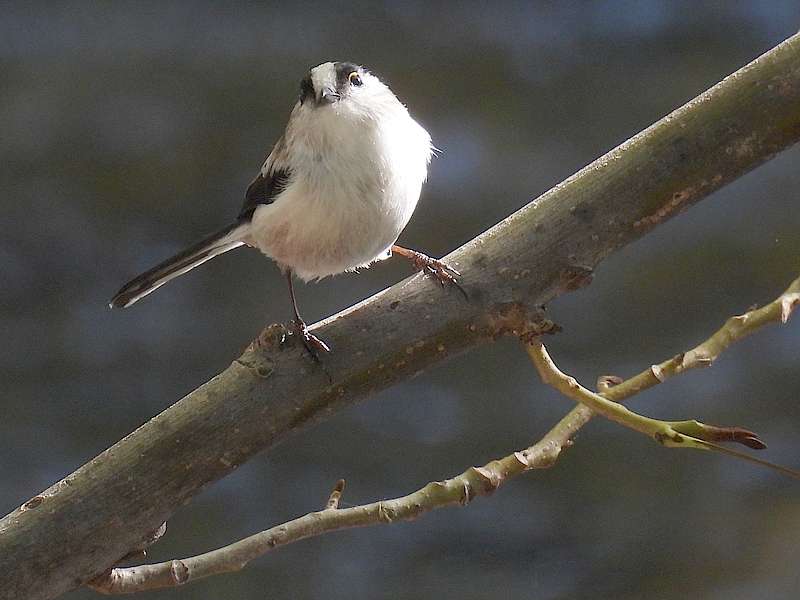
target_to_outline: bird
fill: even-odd
[[[294,318],[291,325],[314,359],[331,346],[310,332],[298,309],[293,282],[294,276],[306,282],[366,267],[396,254],[409,260],[415,269],[434,276],[442,285],[453,284],[463,292],[458,280],[460,273],[446,263],[395,243],[415,210],[435,147],[428,132],[410,115],[407,108],[381,79],[365,67],[349,61],[326,62],[310,69],[300,82],[299,96],[290,115],[285,129],[247,189],[241,210],[233,222],[129,281],[110,299],[110,308],[127,308],[166,283],[217,256],[244,245],[255,248],[275,261],[287,280]]]

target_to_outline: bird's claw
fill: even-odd
[[[416,269],[434,277],[443,288],[446,285],[453,285],[468,299],[466,292],[460,284],[457,278],[462,275],[457,270],[441,260],[435,259],[420,253],[418,253],[412,260],[413,264]]]
[[[292,320],[292,326],[294,331],[301,339],[305,348],[315,362],[320,362],[319,353],[328,353],[331,351],[329,346],[326,343],[309,331],[308,327],[304,321],[300,320]]]
[[[425,264],[422,269],[426,274],[431,275],[436,278],[439,283],[443,286],[446,284],[456,284],[459,273],[447,265],[435,259],[431,259],[430,262]]]

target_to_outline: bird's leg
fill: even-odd
[[[435,277],[438,282],[443,286],[446,284],[451,284],[458,288],[465,297],[468,295],[460,285],[457,278],[461,275],[457,270],[440,260],[428,256],[420,252],[396,245],[391,246],[391,252],[409,260],[417,271],[422,271]]]
[[[315,361],[319,361],[319,352],[330,352],[329,346],[324,342],[310,332],[307,325],[302,318],[299,313],[293,285],[292,272],[287,268],[286,274],[290,296],[295,317],[293,323],[295,330],[301,337],[304,345],[306,349]]]

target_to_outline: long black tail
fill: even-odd
[[[164,284],[218,255],[233,249],[243,244],[243,239],[247,234],[250,224],[238,222],[206,237],[192,246],[143,273],[124,285],[112,299],[109,305],[111,307],[126,308]]]

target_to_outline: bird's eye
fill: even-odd
[[[354,71],[349,74],[348,78],[352,86],[360,86],[364,83],[363,82],[358,72]]]

